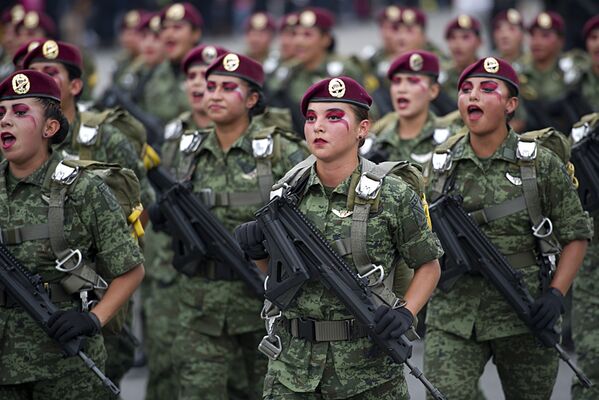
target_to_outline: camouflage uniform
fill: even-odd
[[[372,399],[387,400],[408,399],[408,393],[402,368],[379,350],[369,338],[363,338],[347,341],[313,342],[293,337],[283,326],[283,321],[278,321],[275,331],[281,338],[283,350],[276,361],[270,361],[265,383],[264,399],[309,399],[316,398],[339,399]],[[428,227],[420,199],[403,180],[391,175],[386,177],[380,195],[381,212],[368,219],[367,247],[372,264],[383,265],[386,277],[400,259],[413,269],[439,257],[442,253],[438,240]],[[348,196],[361,171],[361,166],[357,167],[353,174],[335,188],[327,188],[322,185],[313,166],[310,170],[304,195],[298,207],[330,242],[349,237],[353,219],[339,217],[339,210],[347,210]],[[283,313],[283,319],[306,318],[316,320],[345,320],[353,318],[339,299],[318,281],[311,280],[305,283],[298,295]],[[407,286],[405,282],[396,279],[394,283],[394,294],[403,295],[397,288]],[[354,265],[352,255],[344,257],[350,266]]]
[[[14,71],[14,66],[12,60],[12,58],[5,49],[0,48],[0,81],[2,81]]]
[[[591,108],[593,112],[599,112],[599,75],[594,72],[592,68],[588,68],[583,74],[580,82],[580,86],[582,93],[583,97]]]
[[[427,375],[447,397],[466,400],[476,398],[478,381],[489,358],[493,357],[507,398],[546,399],[550,397],[558,370],[558,357],[553,349],[539,346],[530,332],[495,288],[479,274],[464,274],[449,292],[435,291],[428,305],[424,366]],[[456,180],[451,193],[459,193],[464,199],[464,208],[469,212],[522,196],[522,189],[518,182],[521,168],[515,155],[519,136],[511,130],[505,141],[489,159],[478,159],[469,143],[469,133],[451,149]],[[551,219],[554,231],[562,245],[581,239],[589,239],[592,235],[589,218],[583,211],[576,192],[561,160],[546,148],[539,146],[537,150],[536,166],[542,214]],[[539,267],[536,263],[535,250],[536,244],[527,210],[525,209],[481,226],[482,230],[520,273],[531,294],[536,298],[540,295]],[[433,173],[430,187],[434,187],[440,175]],[[435,199],[436,193],[428,197]]]
[[[438,79],[439,83],[441,84],[442,90],[450,99],[456,99],[457,102],[458,94],[457,84],[461,73],[456,66],[452,65],[447,68],[444,68],[441,72]]]
[[[261,397],[263,377],[266,371],[267,358],[258,353],[256,348],[264,333],[264,326],[259,317],[261,301],[251,294],[244,283],[238,279],[226,280],[210,279],[210,272],[219,268],[211,261],[206,261],[201,266],[199,274],[191,278],[182,280],[178,297],[180,307],[177,336],[173,345],[173,351],[179,379],[179,399],[194,399],[201,393],[204,399],[226,399],[228,377],[235,378],[239,373],[230,367],[232,359],[240,348],[243,354],[243,363],[234,367],[246,371],[251,386],[248,398],[255,399]],[[257,176],[257,162],[252,150],[252,136],[261,129],[253,121],[243,136],[236,141],[225,154],[219,145],[213,129],[205,134],[199,147],[190,157],[194,171],[191,180],[195,191],[201,192],[202,188],[209,188],[216,192],[254,193],[260,185]],[[272,175],[276,181],[289,169],[307,155],[300,145],[276,133],[274,157],[272,161]],[[229,206],[215,205],[211,210],[230,232],[239,224],[251,220],[255,211],[262,203],[258,202],[241,206]],[[186,168],[181,160],[178,168]],[[294,139],[293,135],[288,134],[289,139]]]
[[[64,358],[59,348],[20,307],[0,307],[0,399],[15,399],[30,398],[69,399],[103,399],[107,393],[99,381],[78,357]],[[65,234],[70,247],[80,249],[86,263],[94,263],[96,271],[109,281],[143,262],[141,251],[131,235],[116,199],[101,190],[103,182],[98,178],[83,172],[70,189],[65,206]],[[48,206],[42,197],[50,195],[50,177],[59,162],[59,155],[54,153],[47,162],[27,178],[19,180],[10,175],[7,161],[0,163],[0,207],[4,208],[0,214],[0,224],[4,229],[25,224],[48,223]],[[47,238],[8,246],[9,250],[32,272],[41,274],[44,282],[57,283],[65,275],[55,269],[55,258]],[[85,350],[102,370],[106,355],[101,334],[87,339]],[[78,301],[67,301],[56,303],[62,310],[80,306]]]
[[[180,70],[178,64],[173,64],[167,60],[157,66],[153,71],[151,76],[144,86],[143,95],[138,105],[145,111],[157,117],[165,122],[172,120],[178,116],[189,108],[188,102],[184,90],[184,84],[185,76]]]

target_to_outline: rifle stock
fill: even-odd
[[[265,235],[267,249],[270,255],[269,268],[269,277],[266,283],[265,298],[284,309],[296,295],[302,283],[309,279],[317,279],[329,290],[335,294],[359,323],[367,327],[371,339],[397,363],[405,363],[415,377],[419,379],[435,399],[440,400],[445,399],[444,395],[427,379],[419,369],[409,362],[412,352],[412,347],[408,339],[403,334],[399,340],[385,339],[374,331],[375,324],[374,317],[378,305],[364,278],[360,278],[330,246],[320,233],[295,206],[290,199],[285,197],[276,197],[256,213],[256,218]],[[287,267],[291,270],[286,272]]]
[[[48,294],[43,287],[41,276],[31,274],[9,251],[5,245],[0,243],[0,282],[10,296],[41,328],[48,335],[47,323],[51,315],[59,309],[51,300]],[[93,361],[81,350],[86,340],[80,336],[64,344],[56,342],[66,356],[77,356],[83,360],[86,365],[114,395],[118,395],[121,391],[110,379],[103,374]]]

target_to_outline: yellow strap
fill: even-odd
[[[143,207],[140,203],[139,205],[135,207],[131,213],[127,218],[128,222],[130,223],[133,229],[132,235],[137,238],[144,237],[145,233],[143,226],[140,220],[140,217],[143,211]]]
[[[160,165],[160,157],[156,151],[150,146],[144,143],[143,156],[143,160],[146,170],[150,170],[155,168]]]

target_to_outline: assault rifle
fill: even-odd
[[[435,399],[441,400],[446,398],[424,375],[418,368],[409,361],[412,354],[412,346],[404,334],[397,340],[383,338],[374,331],[375,324],[374,317],[377,306],[368,284],[367,278],[360,278],[330,246],[320,233],[295,206],[293,200],[285,196],[281,197],[277,196],[256,213],[256,219],[264,234],[266,247],[270,257],[268,278],[265,285],[265,297],[281,309],[285,309],[294,298],[304,282],[310,279],[318,279],[325,287],[336,295],[358,322],[367,328],[371,339],[397,363],[405,363],[413,375],[420,380]]]
[[[513,309],[519,318],[545,346],[552,347],[558,352],[559,356],[573,371],[584,387],[590,387],[592,383],[579,368],[574,365],[559,343],[559,333],[555,326],[542,330],[536,330],[532,328],[530,311],[534,300],[522,278],[521,274],[513,269],[507,260],[489,240],[461,205],[461,197],[442,196],[429,207],[433,230],[439,238],[448,258],[457,260],[458,265],[466,266],[470,271],[477,271],[495,287]]]
[[[579,182],[578,191],[584,209],[591,212],[599,208],[599,127],[595,127],[591,132],[587,126],[583,126],[584,133],[582,137],[575,137],[575,128],[573,129],[572,138],[576,143],[572,146],[571,161],[575,167],[575,174]]]
[[[173,266],[181,272],[189,276],[197,274],[197,264],[200,260],[208,258],[219,262],[236,273],[259,298],[264,298],[263,280],[258,269],[245,255],[231,234],[224,228],[222,224],[198,198],[192,193],[190,184],[178,182],[161,167],[157,167],[148,171],[148,177],[162,195],[159,202],[151,207],[149,211],[152,222],[157,226],[164,226],[173,238],[175,256],[173,260]]]
[[[41,275],[34,275],[25,268],[9,251],[5,245],[0,243],[0,282],[4,287],[10,298],[16,302],[32,319],[38,323],[47,335],[48,329],[47,323],[52,314],[59,309],[51,300],[43,285]],[[85,364],[102,382],[114,395],[118,395],[120,390],[96,365],[88,355],[82,351],[85,339],[79,336],[66,343],[57,343],[66,356],[79,356]]]

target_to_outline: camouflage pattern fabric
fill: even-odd
[[[578,356],[577,364],[595,384],[592,388],[586,389],[581,386],[577,379],[574,379],[572,387],[572,400],[589,400],[599,398],[599,386],[595,383],[599,382],[599,366],[597,362],[599,356],[599,237],[595,235],[587,250],[584,262],[576,277],[573,294],[572,329],[576,352]],[[594,222],[595,232],[599,232],[599,216],[595,215]]]
[[[184,89],[185,75],[179,70],[179,66],[172,64],[167,60],[157,66],[153,71],[151,76],[144,86],[143,95],[138,105],[145,111],[159,118],[166,123],[166,122],[174,119],[189,108],[187,98]]]
[[[456,66],[452,64],[447,68],[443,68],[439,76],[438,81],[441,84],[442,90],[450,99],[457,99],[458,95],[458,91],[457,84],[462,71],[458,70]]]
[[[14,65],[12,61],[12,58],[4,49],[0,48],[0,81],[3,80],[11,74],[14,70]]]
[[[599,112],[599,75],[589,68],[583,75],[581,79],[580,85],[584,99],[585,99],[593,111],[594,112]]]
[[[291,392],[304,393],[319,393],[325,398],[338,399],[356,396],[390,381],[398,382],[395,390],[404,386],[402,368],[381,352],[369,338],[362,338],[350,341],[312,342],[293,337],[279,325],[275,332],[281,337],[283,350],[278,359],[270,362],[265,384],[264,398],[280,398],[281,385]],[[372,264],[384,266],[386,276],[401,259],[412,269],[441,256],[442,250],[436,237],[428,227],[420,199],[399,177],[387,176],[381,190],[379,211],[368,218],[367,247]],[[350,237],[351,218],[337,216],[347,214],[348,195],[352,179],[358,177],[362,169],[358,165],[353,175],[334,188],[329,197],[312,166],[305,193],[299,208],[329,241]],[[353,318],[338,298],[317,281],[308,281],[288,308],[283,313],[284,318],[290,319],[302,317],[317,320],[344,320]],[[349,265],[353,265],[352,257],[348,254],[345,258]],[[389,398],[390,394],[381,394],[382,398]],[[408,398],[404,395],[398,398]]]
[[[521,95],[524,100],[549,99],[560,97],[568,87],[564,80],[564,73],[559,67],[557,60],[554,66],[545,71],[538,71],[531,62],[523,65],[523,71],[519,74]]]
[[[436,289],[428,305],[427,326],[463,339],[464,347],[503,338],[508,338],[530,333],[528,329],[518,318],[496,289],[480,275],[464,274],[448,294]],[[456,178],[454,188],[450,193],[459,193],[464,199],[464,208],[470,212],[523,195],[521,185],[517,185],[520,178],[520,167],[515,157],[518,140],[515,131],[510,131],[504,142],[490,158],[482,160],[476,156],[469,142],[469,133],[456,144],[452,151]],[[574,240],[590,239],[592,235],[591,221],[583,210],[575,190],[561,160],[548,149],[538,146],[536,165],[542,213],[552,220],[554,230],[562,246]],[[482,230],[504,256],[535,251],[535,239],[531,232],[531,224],[527,210],[521,211],[481,226]],[[442,341],[429,341],[427,336],[425,365],[450,362],[450,357]],[[520,272],[531,294],[536,298],[540,295],[539,266],[534,264],[525,266],[512,266]],[[461,380],[453,380],[449,375],[435,376],[436,371],[425,370],[426,375],[443,389],[451,387],[450,393],[463,385]],[[536,371],[547,375],[543,378],[552,383],[554,376],[541,368],[548,363],[540,357],[535,361]],[[433,173],[430,185],[434,185],[439,176]],[[502,381],[508,377],[501,375]]]
[[[257,352],[257,346],[264,333],[264,325],[259,316],[262,302],[251,294],[241,280],[210,280],[202,276],[182,279],[177,298],[179,302],[178,330],[173,349],[179,382],[180,399],[194,398],[199,393],[225,393],[229,376],[235,379],[235,370],[245,368],[250,383],[250,398],[255,398],[251,393],[260,393],[266,368],[266,357]],[[252,135],[261,128],[256,122],[252,122],[245,133],[224,153],[213,130],[205,137],[195,155],[195,172],[191,179],[195,192],[209,187],[216,192],[249,192],[259,190],[256,172],[256,161],[252,149]],[[273,177],[275,181],[283,176],[285,172],[306,157],[305,149],[298,143],[278,134],[280,154],[272,162]],[[252,219],[255,211],[261,204],[234,207],[214,206],[211,210],[231,233],[237,225]],[[231,367],[231,360],[239,347],[243,352],[244,364]],[[227,354],[213,357],[207,355],[220,353],[223,348],[229,349]],[[203,268],[209,268],[213,262],[204,260]],[[250,338],[255,341],[249,345]],[[295,137],[289,134],[290,139]]]
[[[477,340],[474,336],[468,339],[434,327],[428,327],[425,343],[425,361],[424,366],[427,376],[448,399],[477,400],[484,398],[478,387],[479,380],[489,359],[496,365],[506,399],[545,400],[550,398],[558,370],[558,360],[553,349],[541,347],[531,334],[524,334],[489,340]]]
[[[143,262],[141,251],[131,235],[116,199],[99,189],[102,183],[100,178],[83,173],[73,185],[65,206],[65,233],[69,247],[80,249],[86,263],[94,260],[96,271],[108,281],[126,272],[131,268]],[[52,380],[60,388],[69,390],[54,398],[69,398],[69,391],[93,400],[105,395],[104,389],[87,392],[97,380],[78,358],[64,358],[60,350],[21,308],[0,308],[0,385],[19,385],[23,383]],[[8,163],[4,160],[0,165],[0,226],[13,227],[18,225],[48,223],[48,207],[42,196],[49,196],[50,177],[59,161],[59,156],[55,152],[47,162],[30,176],[19,181],[8,172]],[[55,269],[55,261],[48,239],[25,242],[17,246],[9,246],[9,250],[32,272],[40,274],[45,282],[59,282],[65,275]],[[86,352],[103,368],[106,355],[101,334],[87,339]],[[78,306],[76,300],[58,303],[59,308],[66,309]]]

